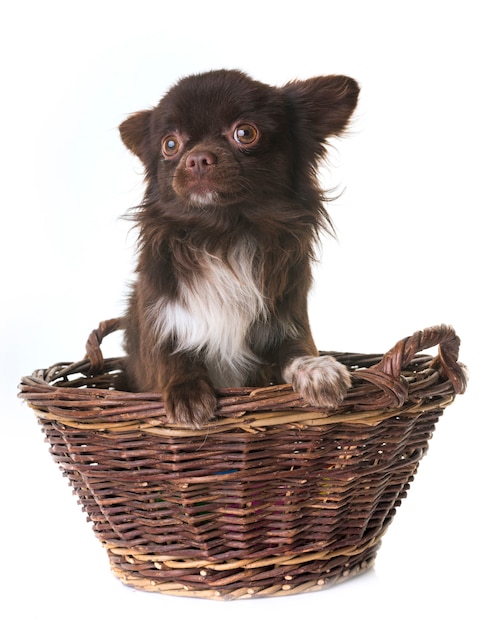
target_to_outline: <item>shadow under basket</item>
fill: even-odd
[[[215,418],[202,430],[193,430],[168,423],[160,394],[122,392],[124,358],[103,359],[100,347],[103,337],[121,327],[119,319],[103,322],[88,338],[86,359],[73,364],[61,363],[22,379],[19,396],[35,411],[55,461],[62,468],[109,557],[112,571],[123,583],[139,589],[183,596],[226,599],[278,596],[318,590],[367,570],[373,563],[382,538],[410,484],[441,414],[466,385],[465,368],[457,362],[459,340],[450,326],[437,326],[421,331],[401,341],[383,356],[329,352],[351,370],[353,386],[337,410],[326,413],[304,404],[288,385],[220,390]],[[418,353],[438,345],[438,354],[434,357]]]

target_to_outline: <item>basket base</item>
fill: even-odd
[[[323,590],[363,573],[373,566],[381,541],[373,541],[360,552],[356,553],[356,549],[341,550],[333,554],[327,553],[325,558],[311,558],[305,555],[293,558],[276,558],[259,562],[243,561],[235,563],[182,562],[184,561],[171,562],[152,555],[120,554],[120,549],[108,549],[112,572],[123,583],[138,590],[161,593],[169,595],[221,600],[248,599],[266,597],[279,597]]]

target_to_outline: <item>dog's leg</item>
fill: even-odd
[[[286,382],[291,384],[296,392],[302,397],[304,401],[315,407],[334,409],[344,398],[351,383],[350,375],[346,367],[330,355],[318,356],[306,356],[297,356],[289,360],[283,369],[283,377]]]
[[[170,422],[200,428],[213,417],[217,402],[215,391],[205,367],[193,355],[189,356],[183,353],[176,353],[170,355],[165,361],[163,366],[165,382],[163,386],[163,393],[166,413]]]
[[[127,374],[130,388],[140,392],[146,391],[162,394],[165,404],[165,410],[169,422],[199,428],[203,426],[214,414],[216,406],[216,394],[205,367],[195,356],[184,353],[172,353],[168,347],[150,350],[146,352],[138,350],[131,352],[131,357],[127,363]]]
[[[344,398],[351,384],[351,377],[347,368],[330,355],[319,356],[310,335],[306,340],[287,340],[280,349],[280,356],[281,372],[284,382],[290,383],[303,400],[312,406],[329,409],[335,409]]]

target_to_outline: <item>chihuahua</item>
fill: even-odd
[[[138,264],[125,320],[125,346],[130,390],[162,393],[168,421],[199,429],[215,415],[218,388],[290,383],[305,403],[330,411],[343,400],[351,383],[349,371],[330,355],[319,356],[310,330],[306,301],[311,283],[311,268],[319,233],[333,229],[317,178],[317,167],[326,154],[328,138],[344,133],[358,100],[359,85],[347,76],[331,75],[293,81],[280,88],[258,82],[237,70],[218,70],[185,77],[170,89],[155,108],[134,113],[120,125],[121,140],[144,164],[147,190],[134,216],[139,230]]]

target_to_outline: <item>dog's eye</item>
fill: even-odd
[[[176,135],[168,135],[162,139],[162,152],[165,157],[170,157],[175,156],[178,152],[180,148],[180,141]]]
[[[249,146],[257,142],[259,138],[259,133],[258,129],[254,125],[247,123],[241,123],[234,128],[233,137],[236,142],[244,146]]]

